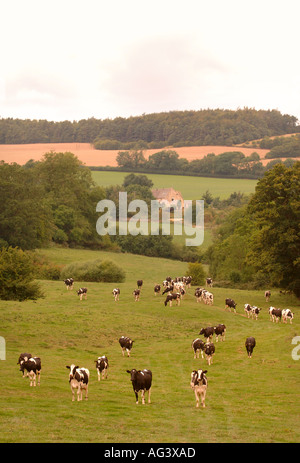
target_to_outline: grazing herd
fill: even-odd
[[[213,335],[216,343],[220,340],[225,342],[226,327],[223,323],[218,325],[201,328],[199,335],[203,336],[204,340],[199,337],[193,340],[192,347],[194,354],[194,359],[198,359],[200,354],[202,359],[206,358],[207,364],[212,365],[215,352],[215,346],[213,342]],[[190,288],[192,277],[178,277],[174,279],[167,277],[161,285],[157,283],[154,287],[154,293],[156,297],[163,290],[162,295],[167,294],[163,305],[172,307],[173,302],[180,307],[180,302],[186,293],[186,288]],[[72,401],[75,401],[75,391],[77,391],[77,401],[81,401],[85,390],[85,399],[88,399],[88,390],[90,374],[89,369],[72,364],[65,367],[70,370],[69,377],[69,382],[72,394]],[[140,370],[132,369],[126,371],[130,376],[137,403],[138,405],[138,393],[141,392],[142,404],[145,404],[145,395],[148,391],[148,403],[151,403],[152,372],[147,369]],[[21,353],[17,362],[24,377],[28,376],[30,380],[30,386],[40,385],[41,367],[41,359],[33,356],[29,353]],[[192,370],[190,384],[195,394],[197,409],[201,403],[204,409],[208,382],[206,375],[207,370]],[[292,322],[294,315],[289,308],[283,310],[271,306],[269,310],[270,320],[279,324],[282,318],[283,323]],[[103,355],[94,360],[99,381],[107,378],[109,365],[107,356]],[[203,301],[207,305],[213,305],[213,294],[206,289],[197,287],[194,294],[197,302]],[[130,357],[134,341],[126,336],[120,336],[119,342],[123,356]],[[247,317],[257,320],[262,309],[247,303],[244,307],[244,311]],[[245,346],[248,357],[251,358],[256,344],[255,338],[251,336],[245,340]],[[137,280],[137,288],[132,292],[135,302],[139,301],[144,280]],[[232,309],[237,313],[235,300],[226,297],[225,302],[225,310]],[[76,291],[81,300],[87,297],[87,288],[83,287]],[[74,285],[74,278],[64,280],[67,290],[72,290]],[[115,302],[119,302],[120,288],[114,288],[112,292]],[[213,282],[211,278],[206,278],[206,287],[212,288]],[[271,298],[271,291],[265,291],[266,302]]]

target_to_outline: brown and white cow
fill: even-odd
[[[292,324],[292,320],[294,317],[294,313],[292,313],[290,309],[283,309],[282,312],[282,319],[283,323],[287,323],[288,318],[290,320],[290,324]]]
[[[161,289],[161,287],[158,283],[156,286],[155,284],[154,290],[155,296],[160,293]]]
[[[192,347],[194,351],[194,358],[199,358],[199,354],[201,351],[201,356],[203,360],[204,357],[203,353],[204,353],[205,344],[203,340],[199,338],[196,338],[192,343]]]
[[[65,280],[64,281],[64,282],[66,286],[67,290],[72,290],[73,288],[74,283],[74,279],[73,278],[69,278]]]
[[[204,352],[208,365],[211,365],[213,362],[213,356],[215,353],[215,347],[213,343],[206,343],[205,345]]]
[[[249,358],[251,358],[253,353],[254,348],[256,345],[256,341],[254,337],[248,337],[246,340],[245,345],[247,353]]]
[[[264,295],[265,295],[266,302],[269,302],[271,296],[271,292],[270,290],[266,290]]]
[[[282,314],[282,310],[271,306],[269,309],[270,320],[277,323],[280,321],[281,321]]]
[[[135,289],[133,292],[133,294],[135,301],[139,301],[140,295],[140,289]]]
[[[207,370],[204,370],[200,369],[198,370],[193,370],[191,374],[190,387],[194,390],[196,401],[196,408],[199,408],[200,401],[201,399],[201,404],[204,409],[205,407],[205,401],[207,389],[208,382],[206,376]]]
[[[115,302],[119,301],[120,289],[118,288],[114,288],[112,292],[113,296],[114,296]]]
[[[69,377],[69,381],[72,393],[72,401],[76,400],[75,399],[75,391],[77,388],[77,401],[82,401],[83,390],[85,390],[85,399],[88,400],[88,390],[89,376],[90,374],[88,369],[84,368],[80,368],[73,364],[65,367],[70,370]]]
[[[180,302],[181,296],[180,298],[180,293],[169,293],[167,296],[165,302],[164,300],[164,304],[166,307],[169,301],[169,304],[171,308],[172,306],[172,302],[175,301],[176,301],[176,305],[180,306]]]
[[[216,342],[218,342],[219,335],[221,337],[221,341],[225,341],[226,326],[224,324],[220,324],[214,327],[214,332],[216,336]]]

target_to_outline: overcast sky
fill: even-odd
[[[246,106],[257,109],[277,109],[283,114],[290,114],[300,119],[300,47],[299,32],[300,0],[181,0],[82,0],[9,0],[1,2],[0,117],[74,121],[94,117],[98,119],[132,116],[174,110],[197,110],[209,108],[238,109]]]

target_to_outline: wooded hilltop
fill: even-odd
[[[138,141],[140,149],[188,146],[219,145],[230,146],[268,137],[300,132],[300,125],[296,117],[287,114],[283,115],[277,110],[257,110],[250,108],[244,108],[236,110],[216,109],[207,109],[196,111],[175,111],[130,117],[126,118],[118,117],[114,119],[99,119],[93,118],[77,121],[69,121],[53,122],[55,121],[5,118],[0,119],[0,144],[58,143],[93,143],[96,149],[131,149],[135,147]]]

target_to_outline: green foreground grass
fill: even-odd
[[[209,190],[213,197],[220,197],[220,199],[227,199],[231,193],[238,192],[245,194],[249,194],[254,193],[257,182],[257,180],[249,179],[230,179],[218,178],[198,177],[174,175],[145,174],[153,181],[153,188],[167,188],[172,187],[176,190],[181,192],[183,198],[187,200],[193,200],[200,199],[207,190]],[[92,171],[92,176],[97,185],[104,187],[112,185],[122,185],[124,179],[129,173],[122,172],[100,171]]]
[[[292,339],[300,334],[299,305],[294,296],[280,296],[277,290],[272,291],[271,305],[291,308],[295,313],[293,324],[271,323],[262,291],[247,291],[213,288],[214,304],[210,307],[196,301],[191,287],[180,306],[164,307],[164,296],[154,296],[153,287],[168,275],[177,276],[185,273],[188,264],[169,260],[103,252],[54,248],[42,251],[55,262],[62,264],[102,257],[112,259],[126,270],[126,282],[117,286],[121,289],[120,301],[116,304],[111,293],[116,284],[108,284],[76,282],[74,291],[67,291],[62,281],[40,281],[46,297],[38,301],[16,302],[0,301],[1,321],[0,335],[6,340],[6,361],[0,361],[2,384],[0,398],[0,442],[93,442],[114,443],[118,442],[171,443],[220,442],[299,442],[299,374],[300,362],[292,359]],[[202,327],[224,322],[227,328],[226,341],[215,343],[216,351],[212,365],[208,367],[205,360],[193,358],[191,343]],[[127,369],[150,368],[153,373],[152,404],[135,405],[135,399]],[[89,401],[72,402],[66,366],[75,363],[90,369]],[[30,387],[28,379],[22,377],[17,364],[19,353],[28,351],[42,359],[41,387]],[[208,369],[208,389],[205,409],[196,409],[194,394],[189,385],[191,370],[198,367]],[[97,357],[106,354],[110,365],[107,379],[98,383],[94,361]],[[118,340],[121,335],[128,335],[135,341],[130,359],[122,356]],[[244,317],[243,303],[255,304],[263,309],[257,321]],[[244,342],[247,336],[255,336],[257,343],[252,359],[247,358]],[[135,303],[132,294],[138,278],[145,279],[140,301]],[[224,301],[227,296],[237,301],[238,314],[226,312]],[[80,302],[75,290],[85,284],[88,288],[88,299]]]

